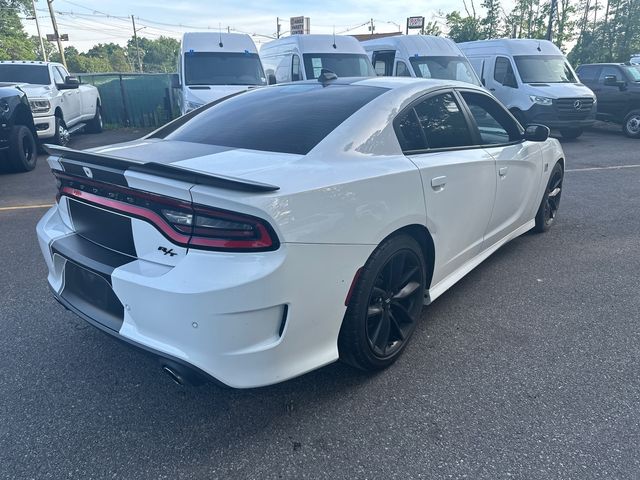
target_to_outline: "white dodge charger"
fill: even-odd
[[[48,282],[57,301],[95,326],[159,357],[166,372],[179,382],[210,378],[237,388],[257,387],[289,379],[340,359],[366,371],[384,368],[396,360],[408,342],[424,308],[507,241],[531,229],[543,232],[554,223],[561,195],[564,166],[564,152],[545,126],[530,125],[524,130],[502,105],[479,87],[450,81],[399,78],[333,79],[324,74],[322,81],[279,85],[234,96],[196,110],[137,141],[82,152],[49,146],[49,163],[60,187],[58,201],[39,222],[36,230],[49,271]]]

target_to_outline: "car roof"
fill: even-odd
[[[483,88],[469,83],[445,79],[434,79],[407,77],[401,77],[382,76],[378,77],[347,77],[339,78],[325,82],[329,85],[356,85],[378,87],[390,90],[413,90],[417,87],[422,87],[425,91],[448,87],[455,88],[467,88],[485,92]],[[316,80],[303,81],[279,84],[272,87],[298,85],[303,84],[315,84],[322,83]]]
[[[618,63],[612,62],[610,63],[596,63],[580,64],[578,68],[585,66],[632,66],[631,64],[625,63]]]

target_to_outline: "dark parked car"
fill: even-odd
[[[32,114],[26,94],[17,87],[0,83],[0,170],[15,172],[28,171],[34,169],[37,159],[36,132]]]
[[[590,88],[597,95],[597,116],[599,120],[609,121],[621,124],[625,135],[632,138],[640,138],[640,65],[630,64],[602,63],[604,64],[589,64],[578,66],[577,73],[581,81]]]

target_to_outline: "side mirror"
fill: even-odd
[[[616,75],[606,75],[604,78],[604,85],[607,86],[611,86],[618,87],[622,89],[626,86],[626,82],[618,80]]]
[[[550,133],[550,129],[546,126],[538,124],[529,124],[526,128],[523,136],[524,140],[532,141],[537,142],[542,142],[548,139]]]
[[[274,74],[272,73],[268,73],[267,76],[268,85],[272,85],[276,84],[276,78]]]
[[[63,84],[59,84],[57,85],[58,89],[73,89],[78,88],[80,84],[80,80],[78,77],[74,76],[66,76]]]
[[[173,75],[172,73],[170,79],[171,83],[171,87],[174,88],[178,89],[182,87],[180,80],[179,74],[175,73]]]

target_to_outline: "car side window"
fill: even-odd
[[[398,61],[396,64],[396,76],[403,77],[410,77],[411,75],[406,63],[403,61]]]
[[[300,73],[300,59],[298,55],[294,54],[292,58],[292,81],[299,81],[302,79]]]
[[[504,109],[493,99],[486,95],[478,93],[463,91],[461,94],[471,113],[479,130],[480,135],[481,145],[499,145],[517,141],[521,139],[520,129]]]
[[[604,85],[604,81],[606,76],[616,76],[617,80],[622,80],[623,78],[621,73],[619,69],[615,67],[611,66],[603,66],[602,70],[600,74],[598,82]]]
[[[427,143],[427,147],[432,149],[468,146],[473,144],[471,134],[465,117],[452,92],[430,97],[414,107],[419,122],[425,135]]]
[[[63,84],[64,84],[64,78],[61,73],[58,67],[53,67],[53,73],[54,83],[58,85]]]
[[[596,81],[598,72],[598,66],[580,66],[577,73],[580,80],[584,82],[592,82]]]
[[[423,131],[414,108],[410,108],[397,120],[396,125],[397,136],[403,152],[409,151],[422,150],[426,149],[426,143]]]
[[[495,62],[494,73],[494,80],[503,85],[506,86],[517,88],[517,85],[513,68],[509,59],[505,57],[497,57]]]

